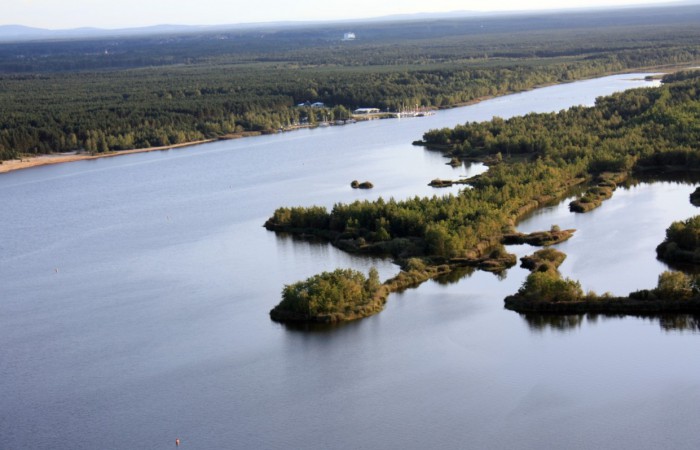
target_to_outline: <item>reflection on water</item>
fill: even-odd
[[[520,314],[532,331],[541,332],[545,330],[568,331],[580,327],[584,317],[584,315],[555,315],[551,314],[547,315],[539,314]]]
[[[645,172],[638,173],[633,177],[629,178],[625,184],[627,186],[633,186],[642,183],[667,182],[671,183],[675,182],[681,184],[695,184],[700,183],[700,173],[696,172],[663,171],[647,171]]]
[[[463,278],[467,278],[471,276],[477,269],[473,267],[460,267],[448,273],[435,278],[435,282],[441,285],[447,286],[447,285],[459,283]]]
[[[626,317],[625,315],[613,314],[581,314],[577,315],[537,314],[527,314],[521,313],[520,315],[532,331],[539,333],[550,330],[560,332],[568,332],[580,328],[585,317],[587,323],[590,325],[597,323],[600,318],[618,320]],[[670,314],[666,315],[656,315],[636,316],[649,321],[658,323],[661,329],[668,332],[680,331],[683,332],[690,332],[694,334],[700,334],[700,316],[688,314]]]
[[[279,300],[282,287],[323,271],[345,266],[366,272],[375,265],[384,280],[399,271],[389,260],[347,254],[327,244],[280,237],[261,226],[277,207],[319,205],[331,208],[335,203],[456,193],[460,187],[437,190],[426,185],[433,178],[453,179],[472,174],[483,166],[450,167],[442,156],[410,145],[428,129],[535,111],[557,111],[575,104],[592,104],[596,96],[647,83],[630,81],[628,75],[541,89],[438,113],[423,120],[381,121],[207,144],[196,148],[138,154],[0,175],[0,335],[1,449],[56,449],[133,448],[167,448],[178,435],[189,448],[333,449],[338,448],[609,448],[612,442],[633,449],[695,448],[700,439],[696,416],[700,395],[697,319],[664,319],[665,332],[639,318],[601,320],[596,317],[532,320],[533,326],[502,306],[504,297],[517,291],[527,272],[514,266],[503,280],[489,273],[464,271],[390,297],[384,313],[343,325],[284,326],[270,320],[269,311]],[[578,228],[575,237],[558,247],[569,256],[560,270],[596,290],[625,293],[652,285],[665,267],[656,261],[654,251],[670,222],[698,213],[687,201],[693,187],[660,183],[621,189],[599,209],[584,215],[572,215],[565,204],[530,218],[520,229]],[[374,190],[359,192],[348,185],[356,177],[375,182]],[[508,249],[521,257],[535,250],[521,246]]]
[[[353,321],[336,323],[305,323],[301,322],[297,323],[292,322],[286,323],[279,323],[279,326],[285,329],[285,331],[296,333],[326,334],[331,333],[340,329],[351,329],[358,326],[361,320],[357,320]]]
[[[666,331],[688,331],[694,334],[700,334],[700,316],[696,315],[669,315],[661,317],[652,318],[658,320],[662,329]]]
[[[607,200],[598,208],[584,214],[574,214],[569,211],[568,205],[572,198],[565,199],[555,206],[541,209],[518,225],[518,230],[527,233],[549,228],[554,223],[565,229],[576,229],[574,236],[569,240],[557,245],[557,249],[568,255],[559,269],[564,276],[580,281],[585,292],[591,290],[598,293],[610,292],[617,296],[625,296],[636,290],[655,287],[659,273],[669,269],[667,265],[657,260],[655,249],[664,238],[666,229],[676,220],[683,220],[698,213],[697,208],[690,204],[688,195],[693,191],[693,185],[678,181],[662,181],[651,183],[632,180],[630,185],[618,187],[611,199]]]

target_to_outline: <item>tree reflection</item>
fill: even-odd
[[[521,314],[527,323],[531,330],[541,332],[550,329],[557,331],[568,331],[580,327],[583,319],[584,315],[561,315],[527,314]]]
[[[335,323],[324,323],[302,322],[293,322],[279,323],[275,322],[275,324],[289,332],[307,334],[324,334],[333,333],[341,329],[351,329],[360,326],[360,320],[354,320],[356,321],[351,321]]]
[[[672,315],[668,316],[662,316],[658,318],[662,330],[667,331],[689,331],[693,333],[700,333],[700,316],[692,315]]]
[[[473,267],[459,267],[443,275],[439,276],[434,279],[438,284],[443,285],[448,285],[458,283],[462,279],[466,277],[470,277],[477,269]]]
[[[525,320],[532,331],[541,332],[548,330],[563,332],[570,331],[581,327],[584,317],[589,324],[593,325],[597,323],[599,318],[614,319],[621,319],[627,316],[622,315],[592,314],[571,315],[538,314],[521,314],[521,317]],[[653,322],[658,322],[662,330],[669,332],[676,331],[696,333],[700,333],[700,315],[682,314],[676,314],[674,315],[648,316],[637,316],[640,318]]]
[[[498,279],[499,281],[503,281],[507,279],[508,272],[508,268],[504,270],[498,272],[494,272],[494,274]]]

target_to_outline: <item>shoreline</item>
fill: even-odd
[[[87,160],[114,157],[125,155],[158,151],[165,151],[173,149],[198,146],[199,145],[218,141],[231,140],[264,135],[265,133],[258,131],[243,131],[245,132],[224,135],[214,138],[192,141],[164,146],[151,147],[112,151],[95,154],[72,152],[45,154],[25,157],[18,159],[0,161],[0,174],[47,165],[59,164]],[[284,132],[295,131],[300,129],[311,128],[311,126],[296,126],[276,132],[272,134]]]
[[[114,151],[98,154],[76,153],[62,153],[37,155],[19,159],[0,161],[0,174],[40,166],[111,157],[156,151],[160,151],[193,146],[223,140],[236,139],[261,135],[261,132],[252,131],[226,135],[219,137],[164,146]],[[519,93],[545,87],[589,79],[583,78],[579,80],[574,80],[556,83],[547,83],[535,86],[529,89],[493,96],[482,96],[466,102],[439,108],[437,110],[451,109],[473,105],[495,98]],[[603,74],[602,77],[630,73],[637,73],[655,69],[660,70],[665,69],[668,74],[680,70],[692,68],[686,65],[669,65],[667,66],[647,67],[634,70],[628,70]],[[311,128],[307,126],[296,126],[279,132],[292,131],[303,128]],[[370,120],[370,118],[359,118],[353,117],[357,120]]]
[[[157,147],[151,147],[139,149],[132,149],[120,151],[112,151],[99,154],[79,153],[75,152],[67,153],[47,154],[18,159],[1,161],[0,166],[0,174],[20,170],[47,165],[112,157],[124,155],[157,151],[161,151],[198,145],[215,141],[218,139],[208,139],[206,140],[194,141],[183,143]]]
[[[383,253],[392,256],[403,272],[412,267],[425,270],[443,266],[446,274],[462,266],[475,266],[481,270],[499,271],[514,265],[517,259],[504,248],[495,246],[524,243],[545,247],[554,243],[546,233],[509,233],[525,216],[558,198],[563,199],[573,185],[593,180],[598,184],[577,197],[582,208],[570,208],[571,212],[587,212],[611,197],[616,186],[641,168],[656,170],[666,161],[675,162],[676,138],[659,133],[659,138],[647,137],[652,145],[630,163],[619,165],[620,172],[601,172],[609,166],[594,166],[584,159],[583,171],[577,164],[595,144],[581,145],[578,153],[571,153],[560,163],[539,165],[540,173],[528,162],[542,157],[561,158],[564,152],[547,153],[534,145],[522,151],[521,161],[504,162],[504,169],[489,177],[492,171],[470,178],[474,195],[464,195],[465,203],[473,201],[478,213],[484,212],[485,220],[472,219],[477,225],[439,229],[438,237],[430,236],[427,224],[456,217],[463,223],[468,209],[456,200],[442,202],[434,197],[416,206],[397,203],[390,211],[377,203],[334,207],[332,212],[320,207],[278,208],[263,226],[269,231],[321,237],[339,249],[351,253]],[[633,292],[626,298],[583,292],[579,282],[562,278],[556,269],[566,255],[555,250],[555,255],[537,251],[529,269],[532,273],[517,293],[505,298],[505,307],[519,312],[554,313],[567,314],[587,312],[629,314],[700,311],[700,295],[690,303],[685,297],[660,301],[669,289],[662,291],[661,276],[657,290]],[[454,130],[446,128],[418,143],[439,142],[443,156],[458,158],[475,157],[483,162],[496,151],[509,146],[519,135],[505,140],[502,147],[490,148],[468,139],[478,125],[460,131],[465,138],[455,137]],[[692,102],[693,98],[684,89],[694,92],[699,75],[693,74],[652,90],[643,90],[643,98],[656,105],[657,94],[667,94],[680,105],[663,111],[671,114]],[[548,132],[555,139],[565,140],[571,135],[567,122],[586,116],[583,112],[560,113],[554,117],[540,115],[525,123],[516,122],[514,128],[542,127],[542,122],[550,121],[554,124]],[[581,135],[586,137],[590,134],[601,136],[601,144],[606,142],[600,129],[614,129],[618,124],[622,132],[614,137],[629,137],[629,125],[643,116],[641,111],[617,123],[602,118],[593,124],[583,123]],[[405,210],[423,212],[423,222],[414,221],[425,228],[411,234],[406,222],[390,233],[383,227],[396,217],[403,218]],[[633,97],[625,94],[613,99],[612,108],[623,106]],[[550,234],[567,233],[560,238],[568,238],[574,230],[561,230],[553,224]],[[625,149],[602,154],[613,161]],[[670,147],[660,149],[656,139],[667,139]],[[523,190],[505,190],[514,183],[523,183]],[[597,114],[607,105],[585,108]],[[654,118],[646,116],[640,125],[654,124]],[[436,277],[431,274],[421,273],[421,282]],[[494,188],[506,192],[501,196],[493,196]],[[692,280],[684,275],[684,285],[692,286]],[[460,239],[463,234],[469,235],[470,240]],[[693,290],[688,286],[682,292]]]

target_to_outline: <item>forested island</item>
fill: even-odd
[[[688,66],[700,62],[700,5],[675,6],[582,13],[540,14],[352,24],[357,40],[340,40],[348,25],[268,26],[167,35],[0,43],[0,161],[61,152],[96,156],[288,130],[348,120],[356,107],[384,111],[451,107],[544,85],[639,69]],[[582,193],[569,207],[580,214],[600,206],[632,173],[671,170],[696,170],[700,164],[696,146],[698,141],[697,72],[687,71],[666,76],[661,89],[637,90],[600,99],[594,108],[575,107],[559,113],[536,114],[428,131],[417,144],[441,151],[454,166],[464,161],[482,161],[490,167],[487,173],[461,181],[433,179],[432,186],[467,185],[459,195],[337,204],[330,212],[320,207],[282,207],[264,224],[269,230],[320,237],[349,252],[392,255],[404,270],[386,288],[386,293],[465,267],[500,272],[518,263],[503,247],[510,244],[552,245],[570,238],[576,230],[561,230],[556,226],[526,236],[516,231],[517,222],[527,214],[578,189]],[[659,250],[662,258],[687,258],[687,250],[672,242]],[[342,301],[344,320],[382,309],[372,306],[357,311]],[[355,180],[351,187],[370,189],[372,182]],[[556,271],[544,270],[538,276],[554,276]],[[341,316],[324,310],[322,315]]]
[[[540,14],[352,24],[358,39],[344,43],[340,38],[350,24],[312,25],[304,27],[264,26],[253,29],[214,30],[185,34],[29,42],[0,42],[0,161],[63,151],[96,155],[133,149],[158,147],[256,133],[267,133],[347,119],[354,108],[366,107],[397,112],[407,108],[444,108],[539,86],[630,70],[692,63],[700,59],[700,5],[680,6],[584,13]]]
[[[381,310],[386,299],[386,289],[381,284],[376,269],[371,269],[368,276],[351,269],[338,269],[332,272],[325,272],[303,281],[286,286],[283,291],[282,300],[270,313],[272,319],[280,321],[316,322],[329,323],[365,317]]]
[[[658,258],[670,263],[679,263],[700,264],[700,216],[695,216],[683,221],[673,222],[667,230],[665,239],[656,249]]]
[[[634,173],[695,172],[700,166],[700,155],[697,148],[700,136],[700,71],[684,71],[664,77],[662,87],[637,89],[598,99],[594,107],[576,107],[558,113],[530,114],[505,120],[497,118],[481,123],[469,123],[450,129],[432,130],[425,133],[422,144],[439,149],[448,157],[489,161],[490,166],[487,172],[467,180],[470,187],[455,195],[397,201],[393,200],[359,201],[349,204],[336,204],[330,212],[320,207],[278,209],[265,225],[270,230],[323,237],[342,249],[353,252],[390,254],[403,266],[407,260],[420,260],[426,268],[441,267],[443,273],[465,265],[488,268],[491,260],[508,261],[508,256],[502,245],[516,233],[514,227],[526,214],[554,200],[561,199],[575,186],[594,185],[581,197],[591,196],[591,189],[605,187],[611,190]],[[637,292],[624,299],[582,292],[579,282],[561,278],[555,267],[562,258],[554,254],[539,254],[530,265],[534,270],[520,291],[505,302],[508,308],[523,311],[567,313],[582,312],[642,313],[697,310],[700,304],[694,293],[695,279],[678,271],[663,274],[654,290]],[[673,225],[671,235],[697,238],[695,231],[680,230],[680,225]],[[683,227],[692,227],[696,220],[689,220]],[[562,233],[554,225],[549,233]],[[501,267],[514,264],[514,254],[509,261]]]

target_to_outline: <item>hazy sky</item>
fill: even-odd
[[[404,0],[400,1],[372,0],[162,0],[3,0],[0,16],[0,25],[15,24],[54,29],[88,26],[115,28],[161,24],[229,24],[253,22],[343,19],[364,18],[395,14],[425,12],[444,12],[461,10],[484,11],[567,8],[658,3],[671,3],[663,0],[533,0],[526,1],[442,0]]]

